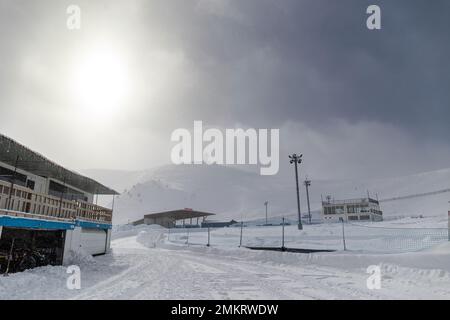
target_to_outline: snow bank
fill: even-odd
[[[138,243],[139,243],[149,248],[154,248],[159,244],[163,243],[165,239],[165,230],[164,228],[157,225],[149,225],[151,226],[147,226],[146,230],[143,230],[139,232],[136,239]]]
[[[142,231],[163,230],[164,230],[164,228],[158,225],[148,225],[142,224],[144,225],[139,225],[135,226],[131,225],[118,225],[113,227],[111,238],[113,240],[121,238],[124,238],[137,235]]]
[[[92,255],[91,255],[86,252],[81,248],[77,249],[79,250],[69,250],[66,265],[79,265],[77,266],[84,265],[94,263],[95,263],[95,260]]]

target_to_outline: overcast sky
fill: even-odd
[[[192,128],[194,120],[203,120],[205,125],[221,128],[280,128],[281,162],[286,168],[288,152],[303,152],[305,159],[302,173],[317,178],[349,178],[400,175],[450,167],[450,18],[450,2],[446,0],[421,1],[407,0],[374,1],[356,0],[268,0],[52,1],[0,1],[0,131],[72,169],[100,168],[134,170],[148,168],[170,162],[170,132],[181,127]],[[366,28],[366,7],[377,3],[382,9],[382,30],[372,32]],[[76,3],[81,9],[81,30],[71,31],[66,27],[67,7]],[[110,99],[96,95],[96,107],[85,102],[93,94],[89,90],[105,78],[95,74],[107,67],[107,85],[100,84],[101,92],[111,92]]]

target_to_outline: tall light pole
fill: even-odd
[[[300,202],[299,191],[298,174],[298,170],[297,166],[302,162],[302,154],[300,155],[294,154],[289,156],[290,159],[290,163],[295,165],[296,188],[297,192],[297,196],[298,214],[298,229],[300,230],[304,229],[303,228],[301,220],[301,215]]]
[[[265,208],[265,212],[266,222],[265,222],[267,226],[268,224],[268,201],[266,201],[264,202]]]
[[[311,181],[307,179],[304,182],[304,184],[306,188],[307,201],[308,211],[309,220],[309,224],[311,224],[312,221],[310,207],[309,190],[309,186],[311,186]]]

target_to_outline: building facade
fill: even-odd
[[[324,222],[338,222],[341,218],[345,221],[383,221],[383,215],[378,200],[370,198],[357,198],[359,199],[337,200],[328,200],[322,202],[322,214]]]
[[[0,272],[5,271],[5,265],[9,265],[11,270],[16,269],[20,271],[26,267],[33,267],[40,259],[42,264],[64,264],[70,257],[70,252],[80,250],[93,255],[104,254],[109,250],[112,224],[112,210],[94,204],[94,195],[105,194],[116,195],[116,192],[89,178],[62,167],[4,135],[0,135]]]

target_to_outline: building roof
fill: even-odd
[[[363,203],[367,203],[371,202],[372,203],[379,204],[379,201],[371,198],[358,198],[356,199],[337,200],[333,199],[322,201],[322,205],[339,205],[352,204]]]
[[[67,184],[84,191],[94,194],[101,194],[105,195],[109,194],[113,195],[118,193],[112,189],[109,188],[92,179],[65,168],[46,158],[39,153],[35,152],[14,140],[4,135],[0,134],[0,161],[9,165],[13,166],[17,165],[18,168],[36,175],[63,181]]]
[[[144,224],[145,220],[144,222],[144,219],[140,219],[132,222],[130,223],[135,226],[138,225]]]
[[[213,213],[203,212],[185,208],[186,209],[175,210],[163,212],[155,213],[144,215],[145,218],[168,218],[176,220],[186,219],[193,218],[210,216],[214,215]]]

